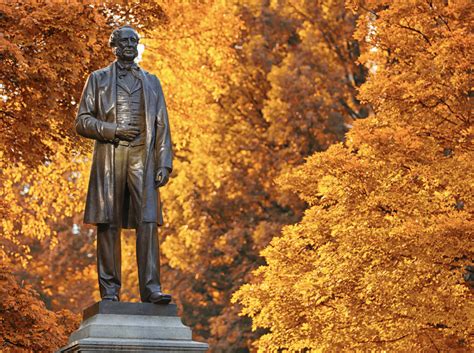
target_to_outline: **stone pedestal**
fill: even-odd
[[[89,353],[102,352],[168,352],[206,352],[209,346],[204,343],[193,341],[191,329],[183,324],[177,314],[176,304],[160,305],[148,303],[127,303],[107,301],[101,301],[84,310],[83,315],[83,320],[78,330],[71,334],[68,345],[62,348],[57,352],[85,352]]]

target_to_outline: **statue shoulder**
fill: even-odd
[[[160,81],[155,74],[150,73],[147,71],[142,69],[143,71],[143,72],[147,78],[149,80],[154,83],[158,83],[159,85]]]
[[[104,76],[110,75],[112,71],[112,66],[113,64],[110,65],[94,71],[90,74],[90,77],[100,78]]]

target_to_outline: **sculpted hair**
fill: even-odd
[[[138,39],[139,39],[139,37],[138,33],[134,28],[129,25],[125,25],[115,29],[111,34],[109,40],[109,46],[113,48],[117,47],[117,42],[119,38],[120,31],[124,29],[130,29],[134,31]]]

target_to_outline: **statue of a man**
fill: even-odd
[[[137,48],[139,41],[138,33],[131,26],[123,26],[113,31],[109,41],[116,58],[112,64],[91,74],[86,83],[79,106],[76,121],[76,130],[78,134],[95,140],[95,145],[84,219],[85,223],[97,225],[97,261],[100,293],[103,300],[119,301],[121,284],[121,251],[120,234],[122,228],[134,228],[136,232],[136,252],[138,267],[141,301],[164,304],[170,303],[171,296],[162,292],[160,280],[159,245],[157,237],[157,225],[162,225],[163,221],[158,188],[167,184],[172,168],[172,146],[167,111],[161,86],[157,77],[141,69],[134,61],[138,54]]]

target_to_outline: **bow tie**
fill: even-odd
[[[122,70],[126,70],[131,71],[133,69],[138,69],[138,66],[134,63],[127,65],[119,65],[119,69]]]
[[[133,70],[138,70],[139,68],[137,64],[133,62],[134,63],[128,64],[117,63],[118,71],[120,79],[121,78],[127,75],[129,72],[134,73]]]

